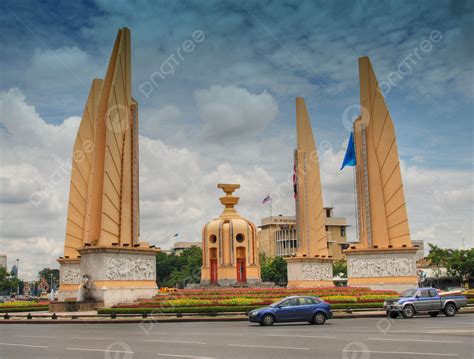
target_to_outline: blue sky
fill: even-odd
[[[200,226],[220,211],[214,184],[223,179],[242,181],[242,213],[257,222],[267,210],[251,199],[272,192],[288,178],[294,144],[294,97],[305,97],[321,151],[326,204],[334,203],[337,212],[353,222],[352,174],[337,171],[349,133],[344,126],[345,110],[359,102],[357,58],[369,55],[379,81],[385,81],[416,48],[422,56],[385,96],[396,127],[400,155],[403,161],[406,193],[413,237],[449,246],[459,246],[461,236],[472,242],[473,68],[473,3],[468,1],[185,1],[91,1],[63,2],[7,1],[2,2],[0,29],[1,59],[0,90],[4,103],[0,117],[2,128],[2,193],[3,197],[1,241],[9,241],[7,250],[16,254],[22,247],[19,243],[47,243],[51,248],[62,247],[68,186],[67,178],[40,209],[32,207],[27,198],[45,184],[55,168],[51,163],[65,160],[72,149],[74,133],[84,106],[91,80],[95,77],[103,77],[117,29],[126,25],[132,30],[133,92],[140,105],[141,149],[142,227],[149,240],[168,247],[171,243],[167,233],[183,232],[183,240],[199,240]],[[159,80],[148,98],[139,89],[196,30],[204,33],[204,39],[175,66],[173,74]],[[278,212],[290,213],[294,210],[289,192],[273,205]],[[15,230],[25,215],[39,225],[37,233]],[[443,36],[426,52],[420,52],[420,46],[435,30]],[[40,140],[45,130],[60,136],[53,145]],[[31,173],[34,178],[19,184],[13,182],[18,173]],[[18,154],[34,149],[34,161]],[[32,143],[26,144],[21,136],[31,136]],[[188,218],[179,218],[182,212],[188,213]],[[50,225],[43,224],[54,218]]]

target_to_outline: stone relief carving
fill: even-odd
[[[111,280],[140,280],[155,279],[155,272],[153,262],[152,260],[144,259],[140,258],[136,259],[120,258],[107,258],[106,277]]]
[[[65,267],[61,269],[61,283],[68,284],[80,284],[81,274],[80,268],[77,268]]]
[[[302,276],[302,280],[327,280],[325,279],[331,280],[332,278],[332,269],[330,265],[314,265],[306,263],[304,263],[301,268]]]
[[[377,257],[368,257],[367,256],[360,258],[348,257],[348,268],[350,277],[391,277],[416,275],[416,263],[414,257],[381,256]]]

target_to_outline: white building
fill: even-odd
[[[5,268],[7,268],[7,254],[0,253],[0,267]]]

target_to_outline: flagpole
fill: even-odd
[[[272,217],[272,199],[270,196],[270,217]]]

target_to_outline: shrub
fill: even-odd
[[[222,312],[243,312],[261,307],[262,306],[249,305],[251,306],[221,306],[199,307],[166,308],[151,308],[147,307],[127,308],[103,308],[98,310],[98,314],[109,314],[113,313],[120,314],[133,314],[154,313],[156,314],[161,313],[165,314],[188,313],[212,314]],[[366,303],[336,304],[332,305],[332,309],[347,309],[370,308],[378,309],[383,307],[383,302],[379,302],[375,303]]]
[[[47,311],[49,307],[47,306],[35,306],[31,307],[15,307],[5,308],[7,307],[0,308],[0,313],[5,313],[24,312],[44,311]]]

